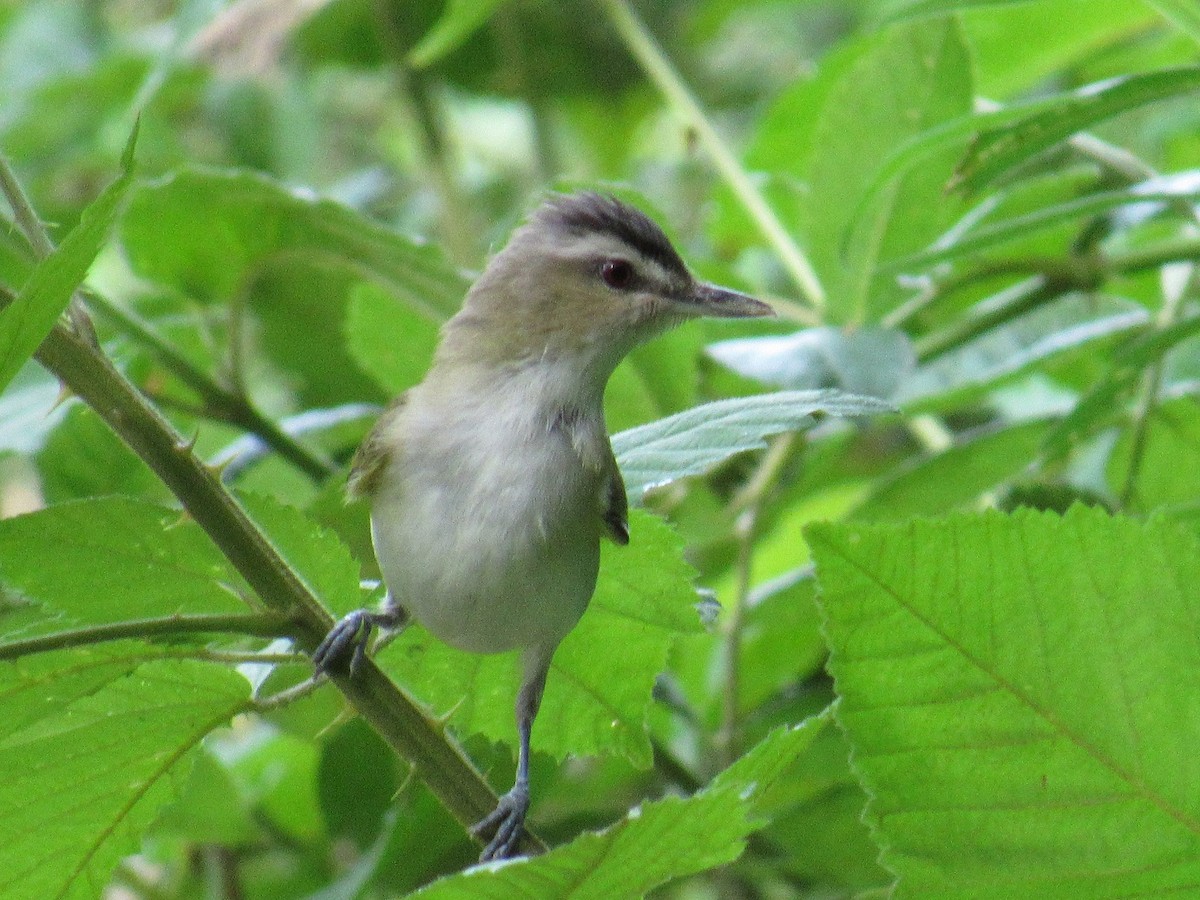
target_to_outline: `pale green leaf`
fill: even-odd
[[[190,766],[191,752],[209,732],[226,724],[246,704],[249,686],[243,677],[225,668],[199,662],[147,662],[129,675],[63,707],[58,715],[45,717],[0,741],[0,814],[0,895],[15,897],[91,900],[101,895],[117,860],[139,848],[141,834],[164,805],[176,797]]]
[[[886,525],[822,524],[807,530],[817,563],[840,721],[853,747],[853,762],[871,798],[866,814],[883,849],[882,861],[898,875],[896,897],[988,897],[1087,898],[1187,895],[1200,883],[1200,765],[1193,750],[1200,740],[1200,709],[1189,673],[1200,671],[1200,545],[1186,529],[1167,523],[1144,523],[1077,506],[1064,516],[1028,511],[967,515]]]
[[[410,64],[418,68],[425,67],[452,52],[484,24],[503,0],[447,0],[442,15],[431,29],[411,51],[408,58]]]
[[[820,326],[785,335],[732,339],[711,344],[705,349],[709,355],[737,373],[775,387],[792,390],[836,387],[847,392],[881,398],[890,398],[909,375],[915,364],[911,343],[905,333],[892,329],[869,327],[851,330]]]
[[[675,635],[700,630],[700,619],[694,607],[697,598],[689,583],[695,573],[683,559],[679,539],[664,522],[636,510],[631,517],[631,541],[628,547],[603,546],[598,587],[580,623],[563,641],[553,659],[543,701],[533,732],[533,749],[554,755],[618,753],[642,767],[650,765],[651,755],[644,720],[656,676],[665,668],[668,649]],[[513,705],[520,678],[518,653],[483,656],[454,650],[414,626],[380,655],[382,665],[438,713],[452,712],[451,723],[465,733],[481,733],[491,739],[515,743]]]
[[[74,292],[85,277],[97,254],[107,238],[118,210],[133,177],[133,156],[138,130],[135,125],[122,159],[122,173],[83,212],[79,222],[52,253],[38,264],[11,304],[0,310],[0,392],[5,388],[46,337],[68,305]]]
[[[781,392],[711,402],[661,420],[621,432],[612,438],[612,444],[632,502],[639,502],[645,491],[689,475],[699,474],[738,452],[765,447],[765,438],[783,432],[807,428],[814,423],[814,414],[841,416],[875,415],[893,411],[893,407],[878,399],[831,390]]]

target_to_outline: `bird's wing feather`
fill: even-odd
[[[628,509],[628,501],[624,482],[610,447],[609,452],[609,463],[607,467],[604,492],[603,520],[611,539],[617,544],[623,546],[629,544]]]
[[[407,392],[395,398],[383,412],[354,455],[347,483],[347,493],[352,498],[371,498],[377,493],[380,480],[395,448],[393,440],[385,439],[389,428],[403,409],[407,399]]]

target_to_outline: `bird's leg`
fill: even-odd
[[[516,699],[515,710],[519,742],[516,777],[513,788],[499,799],[496,809],[470,829],[476,837],[493,835],[481,854],[480,862],[503,859],[513,855],[519,841],[530,802],[529,773],[530,739],[532,724],[540,705],[553,649],[549,651],[527,651],[523,682]]]
[[[317,673],[329,673],[347,666],[351,677],[356,675],[364,662],[372,629],[376,627],[398,633],[408,623],[408,616],[404,609],[394,602],[389,593],[379,611],[361,609],[350,613],[337,622],[314,652],[312,658]]]

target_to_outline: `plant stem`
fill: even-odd
[[[812,266],[721,137],[661,48],[626,0],[599,0],[625,44],[651,80],[689,128],[693,129],[711,157],[718,171],[742,204],[768,243],[773,248],[804,298],[818,318],[826,303],[824,291]]]
[[[243,395],[224,388],[136,317],[93,292],[89,291],[85,294],[90,307],[114,324],[120,331],[150,350],[168,370],[199,395],[203,405],[201,413],[253,433],[283,458],[318,484],[333,474],[335,466],[313,453],[280,428],[276,423],[264,415]]]
[[[39,260],[44,259],[54,251],[54,245],[50,240],[40,219],[37,215],[7,159],[0,155],[0,190],[8,200],[13,211],[15,221]]]
[[[0,660],[14,659],[37,653],[49,652],[111,641],[168,635],[206,633],[232,633],[266,637],[277,636],[286,629],[286,618],[272,613],[241,613],[224,615],[208,614],[182,614],[163,617],[99,624],[0,644]]]

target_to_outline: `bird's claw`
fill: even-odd
[[[352,650],[348,663],[349,674],[353,677],[358,673],[366,657],[366,652],[374,622],[373,614],[367,610],[361,609],[350,613],[335,624],[311,656],[316,672],[329,674],[343,667],[346,663],[347,652]]]
[[[528,787],[515,786],[510,792],[501,797],[495,809],[487,816],[471,828],[472,836],[480,837],[492,834],[491,839],[482,852],[479,859],[480,863],[509,858],[514,855],[519,841],[530,802]]]

